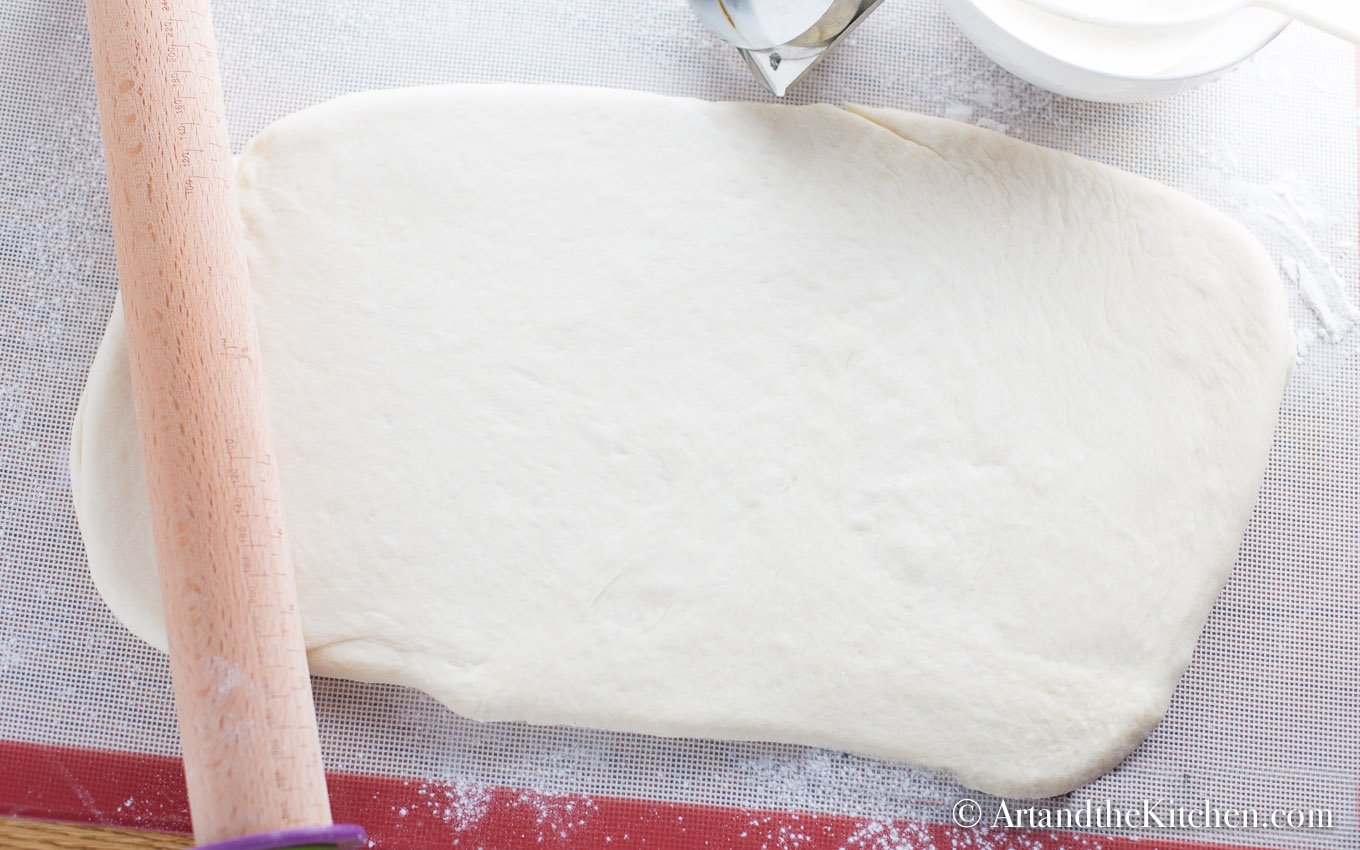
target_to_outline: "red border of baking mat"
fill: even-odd
[[[440,846],[503,850],[534,847],[549,850],[624,850],[628,848],[708,848],[714,850],[1071,850],[1270,850],[1266,848],[1190,841],[1015,830],[971,830],[947,824],[903,820],[889,821],[845,816],[537,792],[504,787],[475,790],[433,781],[331,772],[328,781],[336,822],[362,824],[382,850],[423,850]],[[179,833],[189,832],[189,814],[181,760],[171,757],[0,741],[0,814]],[[466,804],[469,793],[477,798],[474,807]]]

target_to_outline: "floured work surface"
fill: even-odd
[[[1355,796],[1356,637],[1357,425],[1356,352],[1344,302],[1354,294],[1355,156],[1351,51],[1305,32],[1290,32],[1252,64],[1207,89],[1161,105],[1113,107],[1074,103],[1028,88],[986,63],[930,5],[889,4],[824,65],[794,99],[857,102],[948,114],[1110,163],[1188,191],[1249,225],[1279,264],[1303,353],[1290,382],[1269,470],[1236,566],[1167,718],[1118,770],[1067,799],[1131,805],[1144,798],[1211,799],[1226,806],[1327,807],[1348,814]],[[0,683],[0,736],[17,740],[173,753],[173,716],[163,661],[124,631],[92,593],[74,526],[65,474],[67,434],[79,388],[112,304],[114,279],[106,213],[81,8],[10,6],[3,14],[20,37],[0,43],[9,67],[26,70],[0,80],[4,249],[0,258],[6,312],[4,426],[6,476]],[[697,28],[684,5],[607,8],[595,19],[564,7],[432,6],[391,13],[338,6],[320,15],[227,3],[216,7],[232,125],[238,144],[275,118],[344,91],[444,81],[587,82],[719,99],[756,97],[743,68]],[[323,681],[318,685],[323,739],[331,767],[476,785],[505,784],[581,793],[943,820],[961,789],[942,777],[892,764],[788,746],[664,740],[641,736],[460,721],[432,700],[401,688]],[[1326,832],[1201,833],[1203,839],[1295,846],[1350,846],[1354,822],[1341,816],[1342,829]]]

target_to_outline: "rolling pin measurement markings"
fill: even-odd
[[[201,184],[226,189],[229,183],[222,175],[227,170],[219,167],[228,153],[213,139],[222,125],[222,116],[211,106],[213,98],[203,96],[202,87],[213,79],[202,72],[203,63],[215,63],[214,51],[198,35],[205,21],[171,16],[161,19],[158,29],[166,44],[166,57],[175,67],[168,78],[172,91],[171,108],[179,119],[175,129],[175,158],[181,167],[191,170],[198,161],[215,167],[203,169],[212,172],[211,176],[190,171],[182,178],[185,196],[199,190]],[[277,522],[278,506],[269,499],[263,514],[245,509],[252,500],[238,497],[233,500],[233,510],[237,515],[236,540],[243,548],[241,562],[248,575],[257,574],[261,565],[248,554],[250,550],[268,550],[268,569],[271,573],[278,557],[274,546],[283,541],[283,530]],[[258,484],[267,483],[272,476],[272,459],[267,456],[257,461],[252,456],[239,454],[236,440],[228,440],[226,446],[230,464],[229,477],[238,490],[254,490]],[[250,347],[223,338],[218,356],[252,364]],[[271,603],[253,593],[251,607],[271,607]],[[170,4],[163,1],[159,4],[162,11],[169,14]],[[195,9],[194,18],[203,16]]]
[[[259,578],[276,570],[279,559],[279,545],[283,545],[283,526],[279,521],[279,501],[270,498],[256,499],[247,497],[256,489],[273,481],[273,458],[267,454],[259,458],[245,454],[238,454],[238,443],[233,439],[226,439],[227,459],[231,466],[228,470],[232,486],[242,493],[231,500],[231,509],[237,517],[235,524],[235,537],[242,548],[241,565],[248,578]],[[250,608],[265,607],[253,593]],[[252,549],[263,552],[269,557],[263,560],[251,555]],[[254,511],[251,506],[260,502],[260,509]],[[277,638],[277,635],[260,635],[266,638]]]
[[[252,360],[249,346],[233,344],[227,339],[223,338],[220,342],[221,348],[218,352],[218,355],[225,358],[242,360],[248,362]]]
[[[210,105],[210,99],[201,96],[201,86],[210,79],[199,70],[202,62],[215,62],[215,56],[210,46],[197,38],[198,25],[183,18],[170,17],[162,20],[159,28],[161,36],[167,41],[167,56],[170,62],[183,66],[168,75],[173,94],[171,104],[174,113],[184,118],[176,125],[175,136],[180,145],[176,144],[176,159],[182,167],[189,168],[206,157],[215,165],[222,163],[226,151],[215,141],[202,141],[202,129],[216,130],[222,125],[222,117]],[[210,174],[188,173],[183,180],[183,191],[187,196],[198,190],[200,182],[211,180],[225,187],[228,181],[222,176],[226,169],[214,167],[206,169]],[[217,133],[206,133],[211,137]]]

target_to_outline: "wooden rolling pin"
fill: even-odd
[[[363,830],[332,825],[262,382],[261,366],[237,206],[231,183],[232,164],[208,0],[88,0],[87,4],[128,347],[170,649],[170,660],[195,839],[201,843],[230,841],[233,850],[312,846],[359,847]]]

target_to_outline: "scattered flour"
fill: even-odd
[[[1299,356],[1303,356],[1318,342],[1336,343],[1345,339],[1360,321],[1360,310],[1332,259],[1337,247],[1315,236],[1335,229],[1331,214],[1314,200],[1314,193],[1296,181],[1284,177],[1267,183],[1256,183],[1223,169],[1205,169],[1196,174],[1183,188],[1228,213],[1253,232],[1277,261],[1292,299],[1304,309],[1293,311]]]
[[[516,802],[533,810],[535,815],[535,826],[539,828],[538,842],[542,841],[545,835],[567,839],[573,830],[586,826],[591,816],[600,810],[593,800],[579,796],[534,790],[526,790],[520,794]]]
[[[975,112],[975,108],[970,104],[954,102],[949,102],[944,109],[944,117],[953,120],[968,123],[972,122]]]
[[[419,810],[455,827],[459,831],[466,831],[478,825],[488,812],[492,797],[491,789],[485,786],[460,780],[451,782],[424,782],[416,788],[416,799],[411,805],[398,807],[398,816],[405,817],[413,810]]]

